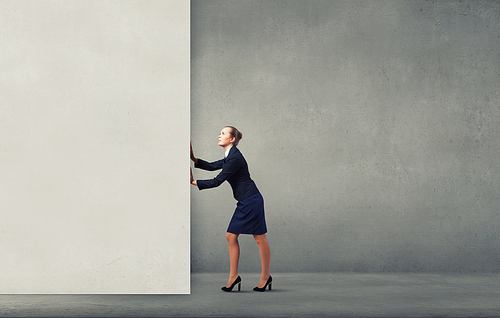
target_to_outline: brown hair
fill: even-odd
[[[239,130],[232,126],[227,126],[225,127],[230,128],[230,133],[232,138],[233,137],[235,138],[234,145],[237,146],[239,142],[242,138],[242,134]]]

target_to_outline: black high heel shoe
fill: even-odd
[[[227,286],[222,287],[221,290],[227,292],[231,292],[235,286],[236,285],[238,285],[238,291],[242,290],[241,289],[241,278],[239,275],[235,280],[230,287],[225,287]]]
[[[255,291],[264,292],[269,284],[269,291],[271,291],[272,280],[272,276],[270,276],[267,281],[264,287],[263,288],[259,288],[258,286],[253,289]]]

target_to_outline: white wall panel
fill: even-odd
[[[0,6],[0,192],[0,293],[80,293],[189,293],[189,211],[188,154],[189,132],[189,1],[169,0],[162,1],[1,1]]]

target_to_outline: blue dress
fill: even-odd
[[[267,230],[265,219],[264,206],[263,198],[254,182],[250,177],[247,163],[240,151],[234,146],[232,146],[227,157],[223,159],[210,163],[199,158],[194,167],[211,171],[223,169],[215,178],[207,180],[196,180],[199,190],[217,187],[225,181],[229,182],[232,188],[234,197],[238,202],[228,227],[227,232],[238,234],[251,234],[258,235],[265,234]]]

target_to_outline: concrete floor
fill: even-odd
[[[241,273],[242,279],[242,292],[225,293],[219,290],[227,279],[226,274],[210,274],[192,274],[191,295],[0,295],[0,317],[7,317],[327,317],[500,317],[500,275],[380,274],[332,273],[292,273],[273,274],[273,290],[260,293],[251,290],[258,283],[258,275]]]

